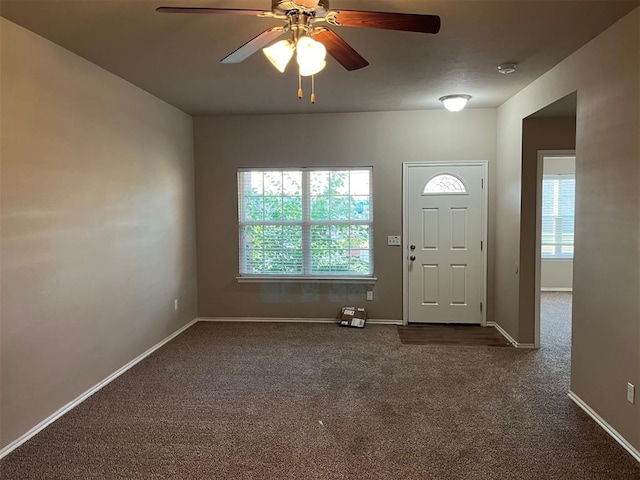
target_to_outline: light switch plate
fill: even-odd
[[[630,403],[634,404],[635,402],[635,387],[630,381],[627,385],[627,399]]]
[[[388,236],[388,239],[387,244],[390,246],[401,246],[401,236]]]

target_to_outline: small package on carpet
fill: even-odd
[[[359,328],[364,328],[367,315],[365,307],[358,307],[348,306],[346,307],[342,307],[340,322],[340,326],[354,327]]]

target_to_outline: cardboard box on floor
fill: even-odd
[[[340,326],[354,327],[359,328],[364,328],[367,315],[366,309],[362,307],[347,306],[342,308],[340,320]]]

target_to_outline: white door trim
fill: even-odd
[[[451,162],[403,162],[402,187],[402,220],[403,224],[402,229],[403,267],[403,316],[402,321],[403,325],[408,325],[408,250],[409,246],[407,242],[408,230],[408,220],[407,216],[408,208],[408,188],[407,190],[408,168],[418,166],[433,167],[482,166],[482,171],[483,186],[482,199],[483,204],[481,209],[482,235],[483,248],[482,251],[482,274],[481,297],[483,306],[481,320],[481,325],[486,327],[487,295],[487,253],[488,249],[487,238],[488,206],[488,192],[489,188],[488,179],[488,161],[484,160],[477,161]]]
[[[535,249],[536,253],[535,260],[534,285],[535,290],[534,307],[534,348],[540,348],[540,316],[541,294],[541,240],[542,218],[542,188],[544,157],[566,157],[571,156],[575,157],[575,149],[567,149],[565,150],[540,150],[537,152],[536,189],[536,218],[535,241]]]

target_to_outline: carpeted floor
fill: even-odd
[[[185,479],[480,479],[484,480],[517,479],[640,479],[640,465],[567,398],[569,358],[569,327],[570,295],[544,295],[542,348],[538,351],[477,346],[401,345],[395,327],[367,325],[362,331],[324,324],[264,324],[198,323],[25,444],[0,462],[0,477],[6,479]]]

